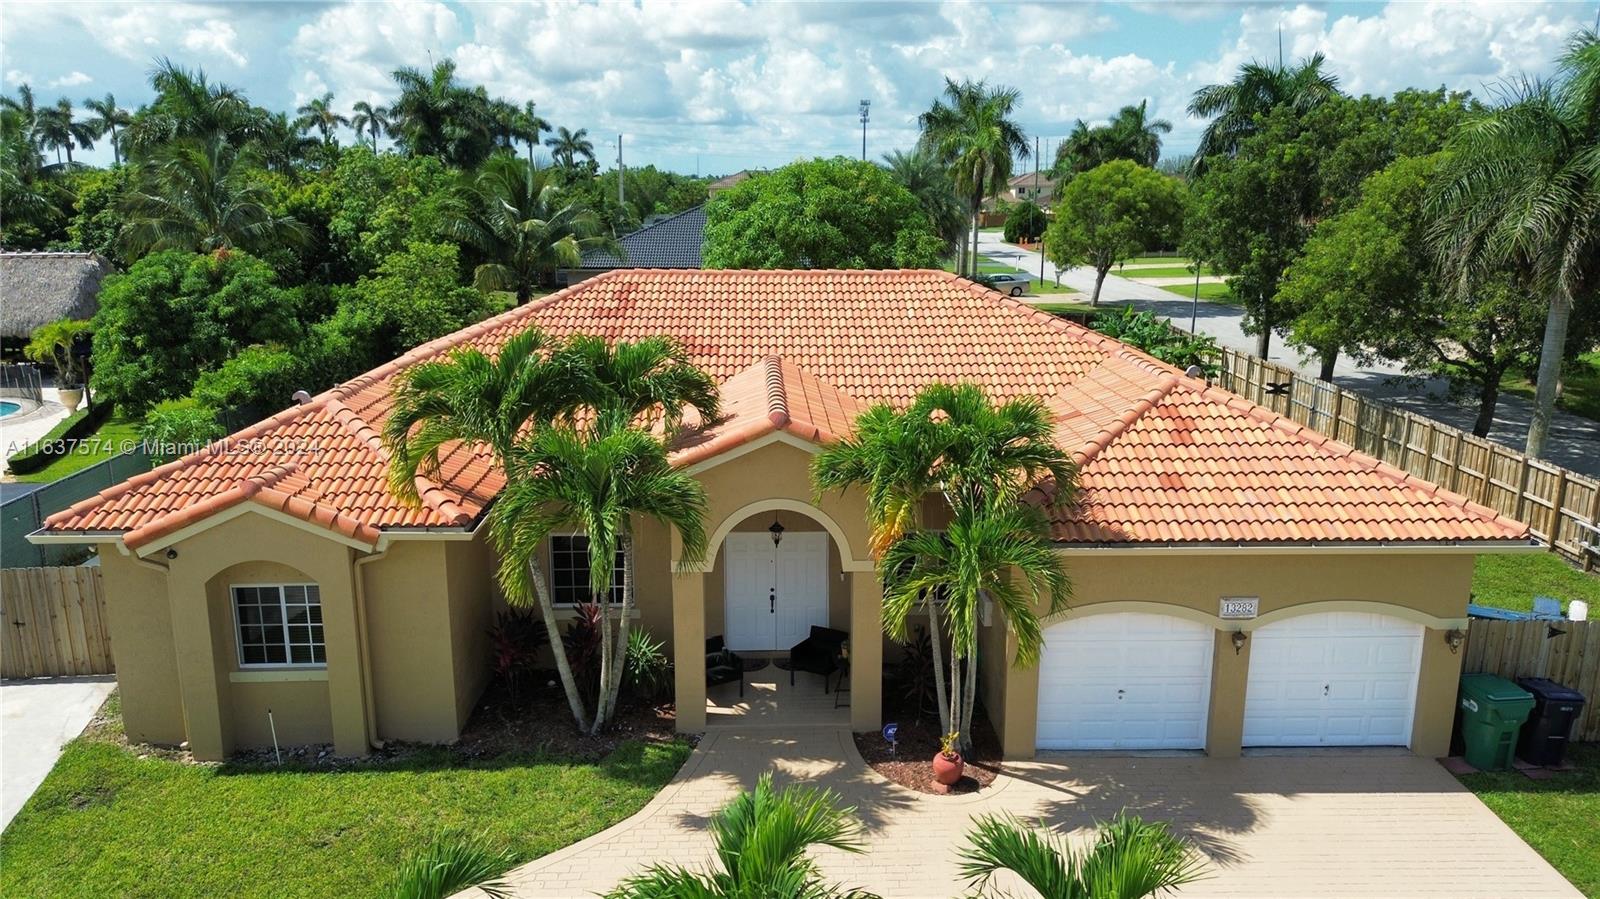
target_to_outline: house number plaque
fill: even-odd
[[[1220,608],[1219,617],[1223,619],[1252,619],[1257,617],[1259,612],[1259,597],[1223,597],[1220,601]]]

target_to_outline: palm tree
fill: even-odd
[[[919,146],[909,153],[897,150],[884,155],[884,163],[896,180],[914,195],[934,226],[935,231],[946,243],[947,250],[953,250],[965,235],[965,223],[961,201],[947,171],[925,146]]]
[[[865,490],[879,572],[885,584],[884,627],[892,638],[904,638],[911,613],[926,609],[937,657],[940,644],[938,602],[944,603],[951,644],[948,691],[940,659],[936,658],[936,686],[944,732],[958,731],[963,746],[970,746],[970,725],[977,681],[961,672],[975,673],[977,618],[983,596],[992,599],[1018,637],[1017,665],[1036,662],[1042,636],[1033,605],[1046,597],[1052,614],[1064,604],[1071,587],[1050,544],[1047,521],[1023,496],[1033,489],[1050,505],[1070,505],[1075,491],[1076,470],[1054,442],[1050,415],[1038,400],[1018,399],[994,407],[978,386],[931,384],[903,414],[880,404],[857,417],[855,435],[825,448],[812,463],[813,486],[819,493],[854,486]],[[928,495],[939,494],[952,511],[953,521],[942,533],[923,529],[919,510]],[[1021,571],[1024,585],[1006,581],[1013,565]]]
[[[364,132],[370,134],[372,150],[376,153],[379,138],[388,132],[390,126],[389,109],[381,105],[374,106],[367,101],[358,101],[353,106],[353,114],[349,123],[358,136]]]
[[[391,76],[400,88],[400,95],[389,110],[394,123],[390,132],[407,154],[437,156],[460,168],[472,168],[488,156],[493,144],[485,96],[459,85],[455,79],[456,64],[450,58],[439,62],[427,74],[410,67],[395,70]]]
[[[1077,851],[1059,835],[1044,828],[1034,829],[1011,817],[984,816],[978,819],[961,854],[963,875],[974,889],[993,895],[991,881],[998,872],[1009,871],[1028,885],[1043,899],[1144,899],[1201,879],[1204,862],[1184,839],[1174,836],[1164,824],[1144,822],[1137,817],[1123,814],[1100,828],[1093,845]]]
[[[286,175],[292,180],[298,180],[302,163],[315,154],[321,145],[306,133],[283,112],[268,113],[257,127],[250,143],[254,156],[268,169]]]
[[[614,716],[628,644],[628,626],[635,603],[633,585],[633,518],[647,516],[679,532],[685,564],[703,560],[707,541],[704,525],[706,501],[703,485],[691,475],[672,469],[662,440],[632,423],[624,410],[600,408],[589,426],[560,421],[537,427],[514,447],[509,462],[508,483],[489,513],[489,528],[501,557],[499,577],[509,601],[523,603],[535,595],[528,560],[537,557],[552,534],[580,532],[586,535],[590,562],[589,587],[600,610],[601,650],[598,692],[588,732],[598,734]],[[621,603],[612,600],[613,567],[620,552],[625,569]]]
[[[1010,177],[1013,159],[1027,159],[1030,151],[1022,131],[1010,118],[1020,98],[1018,90],[1004,87],[989,89],[984,81],[958,83],[947,77],[944,94],[947,101],[938,101],[918,119],[924,142],[949,167],[953,181],[970,203],[973,258],[968,272],[975,273],[979,220],[984,198],[1002,190]]]
[[[21,225],[33,225],[57,214],[53,192],[44,189],[49,172],[42,167],[41,158],[34,140],[31,114],[31,96],[24,95],[22,103],[8,97],[0,108],[0,242],[4,242],[8,229]]]
[[[1256,131],[1256,117],[1280,106],[1289,106],[1302,115],[1338,94],[1338,78],[1321,72],[1325,57],[1319,52],[1293,68],[1256,62],[1244,64],[1231,82],[1205,86],[1194,94],[1188,107],[1189,115],[1202,118],[1214,118],[1206,127],[1193,158],[1197,175],[1208,157],[1233,154],[1248,136]]]
[[[1524,82],[1514,86],[1507,102],[1480,118],[1461,125],[1448,143],[1444,170],[1428,207],[1436,222],[1431,236],[1440,262],[1459,289],[1468,289],[1490,271],[1512,268],[1529,273],[1529,280],[1547,296],[1548,311],[1536,378],[1535,407],[1526,442],[1526,453],[1539,458],[1544,454],[1555,405],[1571,315],[1577,298],[1600,287],[1600,96],[1600,37],[1594,29],[1575,33],[1561,59],[1556,82]]]
[[[1120,152],[1126,155],[1120,158],[1127,158],[1152,169],[1159,160],[1163,134],[1171,133],[1172,125],[1170,121],[1162,119],[1149,119],[1147,111],[1147,100],[1142,100],[1137,106],[1125,105],[1111,121],[1110,128]]]
[[[324,147],[333,147],[336,143],[335,131],[338,127],[350,125],[350,120],[332,109],[333,97],[332,92],[325,92],[321,97],[315,98],[295,109],[297,117],[294,121],[294,127],[304,133],[314,130],[319,131]]]
[[[549,122],[537,114],[535,101],[527,101],[524,106],[517,123],[517,139],[524,141],[528,148],[528,162],[533,165],[535,149],[541,144],[541,133],[551,130],[551,126]]]
[[[132,121],[132,116],[128,111],[119,107],[113,94],[108,93],[101,99],[88,98],[84,101],[85,107],[96,115],[85,123],[94,130],[96,139],[110,133],[115,163],[121,165],[121,152],[118,129],[128,126]]]
[[[119,238],[130,253],[137,255],[164,249],[182,249],[198,252],[237,247],[247,249],[299,242],[307,235],[303,226],[291,217],[274,214],[272,189],[255,176],[256,166],[253,153],[232,150],[219,140],[206,144],[184,139],[163,148],[142,164],[137,185],[121,201],[120,208],[127,221]]]
[[[35,141],[33,133],[37,118],[37,111],[34,94],[29,83],[23,83],[18,86],[16,99],[9,96],[0,97],[0,108],[17,114],[18,120],[13,127],[20,127],[30,141]]]
[[[496,98],[488,102],[487,110],[496,144],[505,148],[513,148],[516,140],[520,138],[519,131],[519,118],[522,111],[511,102],[501,98]]]
[[[66,98],[60,98],[55,105],[38,111],[36,115],[36,134],[41,146],[57,151],[59,164],[62,149],[66,154],[66,164],[69,169],[73,166],[73,152],[75,148],[92,149],[94,140],[97,135],[94,127],[87,120],[77,120],[72,102]]]
[[[581,157],[591,162],[595,160],[592,142],[587,139],[587,130],[582,128],[570,132],[564,125],[556,129],[556,134],[545,142],[552,150],[552,155],[557,163],[565,170],[569,171],[576,167],[578,158]]]
[[[153,152],[171,141],[191,139],[206,143],[221,141],[238,148],[257,136],[266,117],[265,112],[250,105],[242,91],[229,85],[210,82],[202,69],[188,70],[165,58],[158,61],[148,77],[157,95],[154,101],[135,115],[126,130],[126,146],[132,156]]]
[[[795,899],[869,899],[870,894],[855,890],[845,890],[823,883],[815,862],[806,853],[811,846],[826,846],[852,853],[862,852],[859,823],[854,817],[854,808],[840,808],[834,793],[797,785],[775,790],[770,774],[762,775],[752,792],[742,793],[714,815],[708,826],[714,839],[717,867],[702,874],[678,865],[658,864],[625,880],[607,895],[607,899]]]
[[[541,169],[515,157],[500,155],[486,161],[464,197],[466,211],[452,222],[452,230],[460,240],[478,249],[486,260],[475,270],[475,283],[481,290],[514,290],[518,304],[528,301],[535,288],[552,277],[557,269],[578,267],[585,250],[605,248],[618,250],[615,240],[604,232],[598,216],[564,194],[548,169]]]

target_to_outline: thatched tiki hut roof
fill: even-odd
[[[104,276],[113,272],[113,267],[105,258],[93,253],[55,252],[0,252],[0,337],[28,338],[37,327],[65,318],[88,319],[94,315],[98,307],[98,293]]]

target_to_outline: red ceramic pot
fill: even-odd
[[[936,754],[932,762],[935,781],[946,786],[955,785],[961,778],[964,771],[964,761],[959,754],[948,756],[941,752]]]

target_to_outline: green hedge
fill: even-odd
[[[13,474],[29,474],[43,469],[58,457],[70,454],[79,441],[93,435],[114,412],[114,404],[102,402],[91,409],[76,413],[54,429],[31,448],[9,459],[7,465]]]

